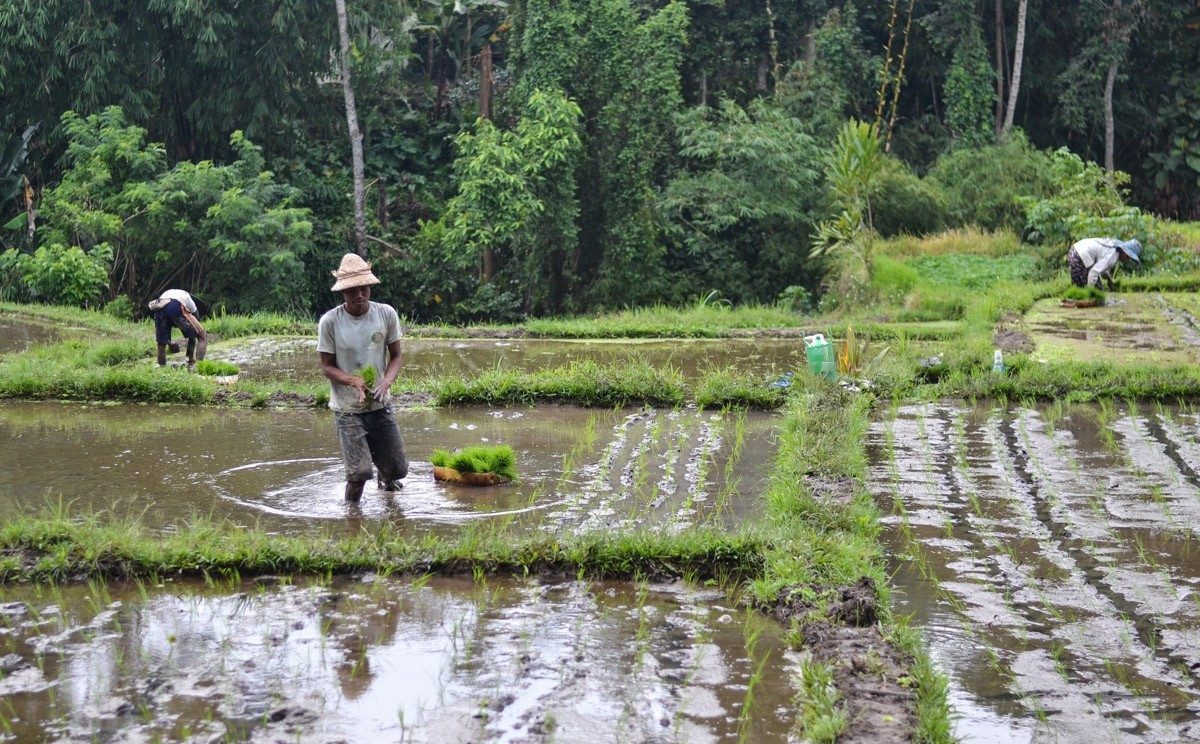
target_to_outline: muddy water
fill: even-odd
[[[60,339],[60,333],[54,326],[27,319],[20,319],[9,316],[0,316],[0,355],[23,351],[34,345],[48,344]]]
[[[950,677],[959,735],[969,742],[1196,741],[1200,733],[1200,415],[1179,409],[1057,406],[1040,409],[927,405],[901,408],[873,426],[870,439],[872,488],[891,525],[888,531],[900,611],[915,614],[937,660]]]
[[[0,741],[180,741],[329,742],[333,741],[476,742],[793,742],[796,659],[782,644],[781,628],[760,616],[733,609],[722,593],[676,585],[487,582],[436,578],[424,585],[371,577],[330,586],[253,583],[214,588],[194,585],[3,590],[0,616]]]
[[[775,416],[768,414],[722,414],[691,409],[599,411],[553,406],[519,409],[464,408],[396,411],[411,463],[402,491],[387,494],[369,483],[361,504],[348,506],[341,497],[344,479],[330,412],[222,410],[200,408],[16,403],[0,405],[0,510],[32,512],[65,501],[73,512],[105,511],[138,516],[157,529],[197,514],[292,533],[324,524],[335,529],[386,519],[411,530],[451,529],[466,522],[484,520],[518,529],[567,534],[596,529],[649,528],[669,532],[702,522],[729,524],[756,517],[774,448]],[[516,450],[520,483],[483,489],[435,483],[428,460],[434,447],[455,448],[477,443],[506,443]]]
[[[649,340],[591,341],[523,339],[485,340],[405,339],[403,343],[404,377],[421,378],[432,375],[473,375],[496,368],[530,371],[565,365],[573,361],[590,360],[605,364],[619,364],[631,361],[647,362],[657,367],[672,366],[680,369],[686,377],[694,377],[705,369],[730,367],[747,374],[765,376],[801,368],[806,362],[802,339]],[[311,381],[320,379],[314,339],[292,339],[270,338],[213,350],[210,356],[238,363],[248,378],[282,378]]]

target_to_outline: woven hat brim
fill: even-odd
[[[370,271],[366,271],[348,276],[339,278],[335,284],[331,287],[331,291],[339,291],[361,286],[380,284],[380,280]]]

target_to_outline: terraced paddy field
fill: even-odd
[[[870,487],[884,512],[897,609],[914,615],[937,662],[950,677],[950,700],[958,717],[957,732],[965,742],[1171,742],[1200,740],[1200,472],[1200,416],[1193,408],[1125,406],[1051,406],[1038,408],[942,403],[901,406],[885,414],[870,428]]]

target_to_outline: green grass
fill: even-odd
[[[205,376],[229,376],[239,374],[239,368],[235,365],[229,362],[209,360],[199,360],[195,366],[195,373]]]
[[[763,569],[761,537],[695,529],[679,535],[641,534],[590,534],[567,542],[542,537],[516,538],[509,534],[483,529],[465,530],[453,537],[405,535],[386,522],[375,529],[348,537],[318,534],[287,537],[198,517],[170,532],[153,532],[135,520],[106,521],[96,516],[71,517],[60,509],[36,516],[7,515],[0,520],[0,552],[25,556],[19,564],[3,563],[0,581],[65,581],[97,576],[125,578],[168,574],[196,575],[232,573],[251,575],[267,573],[340,574],[364,571],[461,574],[476,568],[491,574],[561,573],[599,578],[632,578],[640,576],[679,576],[683,571],[701,578],[739,579],[759,575]]]
[[[112,334],[133,335],[148,339],[148,343],[153,343],[153,325],[148,317],[136,322],[121,320],[98,310],[91,310],[62,306],[0,302],[0,313],[8,313],[50,320],[72,325],[78,325]],[[317,322],[275,313],[257,313],[249,316],[235,315],[219,315],[204,319],[202,323],[208,333],[224,339],[257,335],[315,335]]]
[[[804,384],[805,378],[801,375],[793,376],[791,387],[787,389],[770,387],[771,380],[740,374],[729,368],[704,370],[696,384],[694,396],[696,404],[703,408],[746,408],[768,410],[779,408],[783,404],[788,392],[796,390]]]
[[[492,473],[514,481],[517,477],[515,455],[513,449],[506,445],[474,445],[450,452],[444,449],[435,449],[431,457],[431,462],[434,466],[450,468],[461,473]]]
[[[674,307],[659,305],[604,314],[592,317],[531,319],[520,327],[532,338],[714,338],[728,336],[734,330],[806,327],[805,317],[788,309],[773,305],[749,305],[733,307],[721,304],[698,304],[692,306]]]
[[[436,404],[441,405],[480,403],[494,405],[527,405],[539,402],[567,403],[605,407],[639,405],[674,407],[685,402],[686,393],[682,376],[677,370],[656,368],[646,363],[634,363],[626,365],[600,365],[589,360],[562,367],[530,372],[492,369],[474,378],[444,378],[433,382]]]
[[[945,254],[915,257],[908,262],[922,279],[936,285],[951,286],[976,292],[987,289],[1004,282],[1018,282],[1026,280],[1037,273],[1039,258],[1031,253],[1018,253],[1000,256],[991,256],[975,254]]]
[[[247,316],[237,315],[218,315],[202,320],[206,332],[224,339],[260,335],[316,335],[316,321],[281,314],[264,312]]]

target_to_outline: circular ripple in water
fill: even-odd
[[[343,519],[350,515],[372,518],[403,518],[441,522],[508,515],[536,511],[555,504],[548,502],[530,503],[514,485],[480,488],[446,485],[433,480],[431,464],[424,462],[412,462],[401,490],[394,492],[381,491],[374,480],[367,482],[361,501],[354,506],[344,501],[345,472],[339,458],[303,458],[249,463],[217,473],[214,484],[219,496],[243,506],[274,515],[313,519]]]

